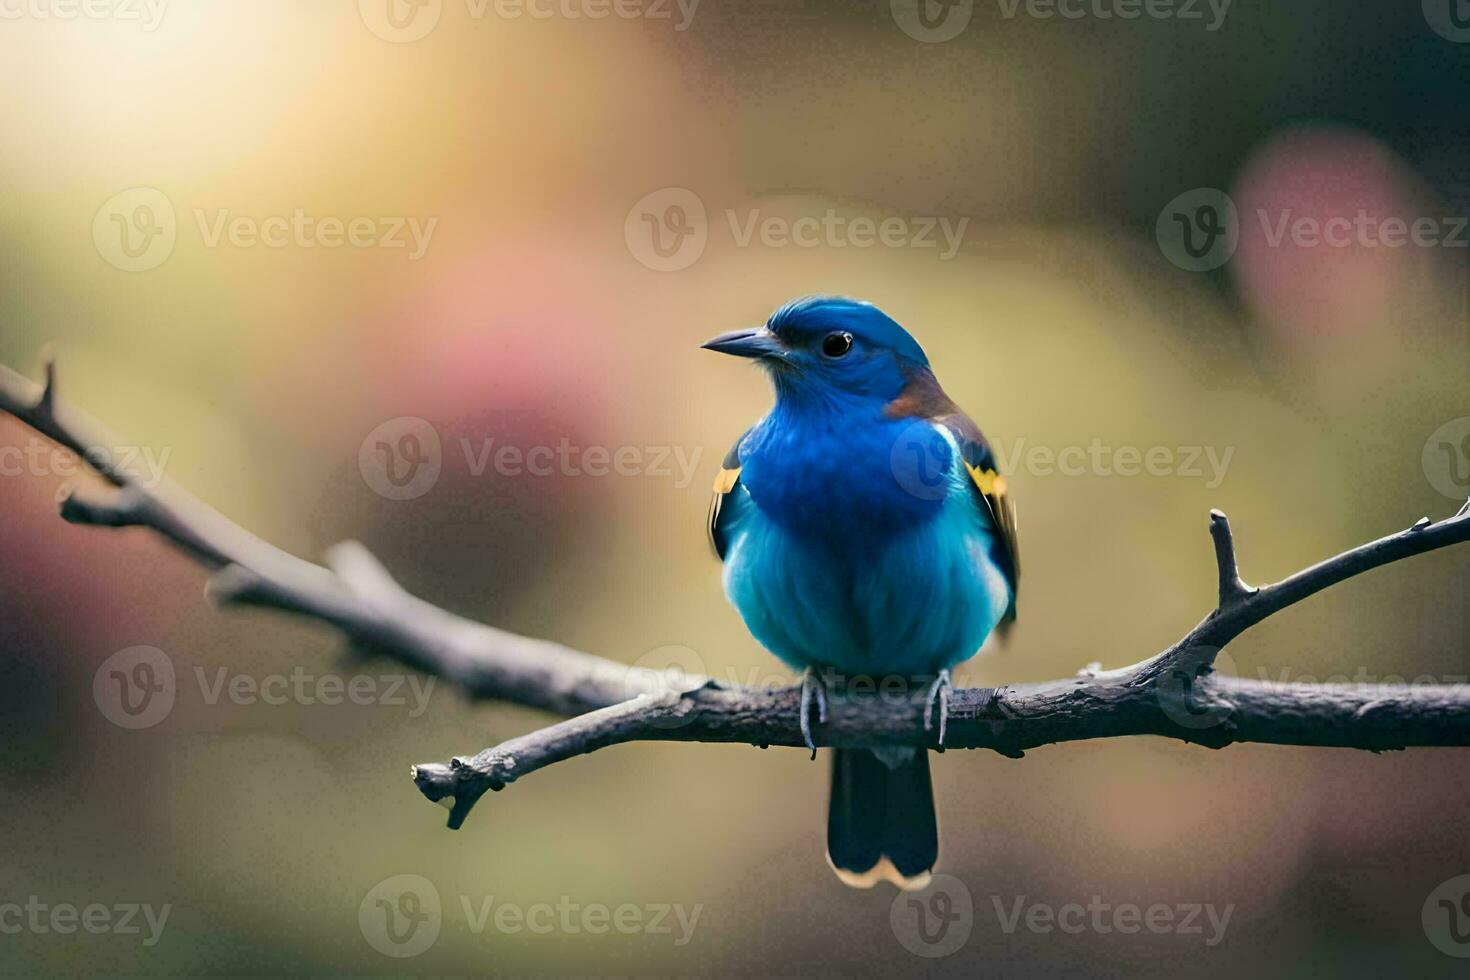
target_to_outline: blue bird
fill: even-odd
[[[870,303],[835,297],[809,297],[780,307],[762,328],[726,332],[703,347],[756,361],[774,382],[775,407],[735,443],[717,478],[707,527],[713,547],[724,563],[723,590],[757,640],[788,665],[803,672],[801,724],[809,748],[811,707],[825,720],[825,686],[835,678],[927,683],[926,729],[937,702],[942,746],[951,668],[975,655],[993,629],[1014,620],[1018,565],[1014,506],[983,434],[942,390],[920,345],[899,324]],[[863,888],[885,879],[903,888],[923,888],[937,860],[938,837],[926,750],[910,748],[836,749],[828,821],[828,859],[842,882]]]

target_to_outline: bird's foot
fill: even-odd
[[[940,670],[927,691],[924,715],[924,728],[926,732],[933,730],[933,715],[936,702],[938,706],[938,744],[942,749],[945,738],[952,686],[951,675],[948,669]]]
[[[802,674],[802,681],[800,703],[800,727],[805,745],[811,750],[813,761],[816,757],[816,748],[811,731],[811,709],[814,701],[817,709],[819,723],[826,723],[828,715],[825,686],[819,674],[812,668],[808,667]]]

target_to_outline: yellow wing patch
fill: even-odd
[[[732,468],[722,468],[717,475],[713,486],[712,495],[706,521],[707,540],[716,557],[723,559],[722,549],[717,539],[716,530],[724,497],[732,491],[740,476],[741,468],[737,466]]]
[[[1004,477],[993,470],[982,470],[978,466],[965,465],[975,483],[983,495],[988,497],[993,495],[1004,496],[1006,492],[1006,481]]]
[[[1007,480],[993,469],[985,469],[967,464],[966,468],[990,511],[992,519],[1006,546],[1011,562],[1014,579],[1013,588],[1019,579],[1020,567],[1015,502],[1007,495]],[[1009,616],[1014,617],[1014,600]]]
[[[732,490],[741,473],[741,467],[735,467],[720,470],[716,477],[713,487],[713,494],[727,494]]]

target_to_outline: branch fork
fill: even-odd
[[[360,649],[442,678],[474,697],[508,702],[564,716],[565,720],[471,755],[411,767],[412,780],[425,797],[450,808],[449,827],[458,829],[482,797],[546,766],[627,741],[692,741],[801,746],[802,687],[754,688],[663,675],[464,619],[406,592],[361,543],[345,542],[330,549],[324,567],[292,556],[246,531],[170,482],[146,488],[89,447],[116,444],[105,428],[59,401],[54,357],[46,357],[41,386],[0,365],[0,410],[80,456],[117,490],[106,500],[70,489],[60,499],[61,517],[75,525],[148,528],[211,572],[207,593],[217,605],[266,608],[310,618],[336,628]],[[1219,584],[1216,609],[1164,651],[1127,667],[1105,670],[1095,661],[1070,678],[1042,683],[952,691],[943,748],[986,748],[1016,759],[1040,745],[1095,738],[1151,734],[1216,748],[1239,742],[1350,747],[1378,751],[1415,746],[1470,746],[1470,689],[1460,686],[1278,684],[1219,675],[1212,668],[1219,651],[1251,626],[1334,584],[1386,564],[1470,540],[1470,500],[1456,515],[1436,523],[1424,518],[1407,529],[1347,551],[1271,585],[1254,587],[1241,580],[1229,520],[1218,510],[1209,513]],[[941,747],[924,724],[925,690],[899,696],[828,690],[826,716],[811,728],[816,745]]]

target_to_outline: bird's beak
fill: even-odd
[[[702,345],[703,348],[726,354],[749,358],[777,357],[783,354],[786,348],[771,330],[764,327],[760,328],[730,331],[719,335]]]

